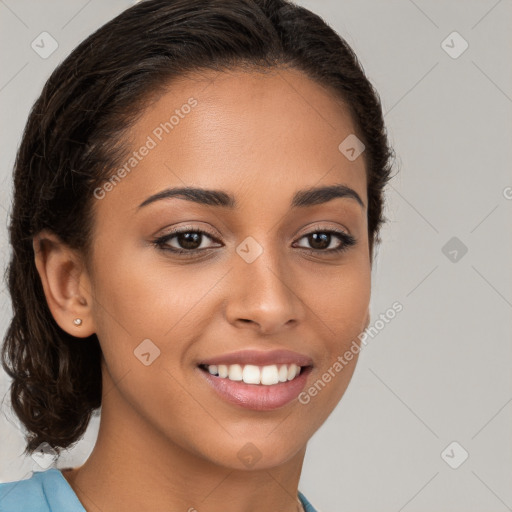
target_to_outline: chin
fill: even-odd
[[[208,456],[213,463],[233,470],[252,471],[267,470],[281,466],[292,459],[305,449],[306,444],[289,446],[285,446],[285,440],[281,443],[276,435],[268,435],[260,441],[248,435],[246,439],[237,438],[231,439],[228,446],[216,446]]]

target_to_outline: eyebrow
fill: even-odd
[[[149,197],[138,206],[138,209],[160,200],[176,197],[182,199],[209,206],[223,207],[231,210],[239,208],[237,202],[233,195],[225,191],[191,187],[181,187],[177,188],[168,188]],[[328,186],[315,187],[297,191],[294,195],[291,202],[291,208],[302,208],[316,205],[326,203],[336,198],[345,198],[354,199],[364,210],[365,206],[364,203],[357,192],[351,188],[343,184],[337,184]]]

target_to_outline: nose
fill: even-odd
[[[228,288],[228,297],[225,312],[228,321],[236,327],[252,328],[263,334],[271,334],[283,329],[292,327],[301,321],[304,315],[304,304],[301,298],[302,292],[297,286],[297,281],[293,279],[292,269],[281,262],[268,251],[264,251],[252,264],[247,262],[235,255],[234,267],[230,273],[230,282]]]

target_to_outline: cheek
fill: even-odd
[[[365,327],[366,319],[371,293],[371,269],[366,264],[349,266],[339,266],[336,272],[331,272],[327,278],[316,280],[311,281],[311,293],[306,294],[313,310],[322,321],[331,340],[336,341],[327,344],[331,349],[335,348],[341,350],[346,343],[350,343],[353,338],[358,336]]]
[[[359,335],[365,330],[371,291],[371,268],[364,263],[360,265],[341,267],[328,280],[322,279],[317,280],[317,284],[322,284],[322,289],[315,293],[305,294],[310,298],[308,303],[314,313],[311,318],[319,327],[318,333],[322,340],[322,351],[319,355],[319,363],[313,376],[299,401],[309,413],[316,415],[319,426],[336,406],[347,389],[355,369],[360,349]]]
[[[98,336],[108,369],[113,380],[118,381],[128,372],[126,395],[132,405],[138,404],[150,410],[162,411],[163,403],[156,403],[162,399],[168,409],[171,402],[173,410],[180,407],[180,400],[170,400],[172,396],[182,396],[183,386],[189,376],[187,368],[190,363],[190,350],[195,345],[190,342],[203,333],[207,332],[212,319],[212,302],[207,290],[213,290],[224,274],[224,269],[194,270],[192,266],[180,266],[168,264],[161,256],[157,262],[150,248],[145,253],[145,259],[136,256],[136,251],[123,251],[127,256],[117,259],[108,265],[103,265],[97,275],[96,286],[99,305],[95,314]],[[159,389],[159,393],[149,392],[150,400],[145,397],[145,390]]]
[[[147,260],[143,265],[142,259],[125,257],[112,262],[104,253],[102,261],[110,261],[109,265],[100,264],[95,277],[97,331],[105,361],[104,373],[116,386],[123,400],[114,402],[116,408],[125,403],[138,412],[138,417],[148,420],[162,431],[173,431],[173,438],[186,438],[171,418],[187,416],[192,425],[201,425],[199,408],[191,407],[190,397],[185,391],[187,383],[182,369],[182,361],[188,355],[187,348],[191,336],[197,328],[200,306],[196,303],[205,293],[205,280],[190,279],[190,271],[184,272],[178,268]],[[214,276],[205,276],[211,287],[219,279]],[[108,397],[113,401],[115,392]]]
[[[126,331],[134,339],[154,338],[163,341],[168,337],[172,337],[174,331],[181,329],[182,323],[207,288],[217,281],[216,275],[201,273],[202,279],[196,279],[189,268],[181,268],[176,265],[167,265],[164,258],[155,256],[156,249],[149,248],[127,249],[118,252],[123,255],[112,260],[104,253],[103,257],[98,255],[98,266],[100,270],[97,274],[95,287],[98,301],[104,308],[100,306],[96,313],[105,320],[101,324],[113,324],[112,328],[118,331]],[[110,262],[106,266],[105,261]]]

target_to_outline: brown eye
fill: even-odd
[[[303,239],[307,239],[308,247],[299,246],[313,252],[338,253],[347,249],[355,244],[356,240],[353,236],[341,231],[333,230],[319,230],[307,234],[300,238]],[[331,246],[334,242],[334,247]]]
[[[153,242],[159,249],[173,253],[177,255],[192,256],[215,247],[207,244],[207,239],[220,243],[214,236],[200,229],[183,228],[183,229],[174,231],[155,240]],[[308,247],[300,245],[297,247],[316,253],[332,254],[341,252],[356,244],[356,239],[351,235],[342,231],[332,230],[333,229],[323,230],[317,230],[302,236],[299,240],[306,239]]]
[[[195,232],[183,232],[185,233],[180,233],[172,237],[176,239],[177,242],[180,247],[178,248],[182,248],[190,250],[197,249],[200,247],[202,239],[202,234]]]
[[[213,236],[206,232],[198,229],[193,229],[188,228],[173,232],[158,238],[153,242],[159,249],[178,254],[193,255],[198,252],[212,248],[212,246],[205,245],[204,242],[208,239],[215,241],[217,241]]]

